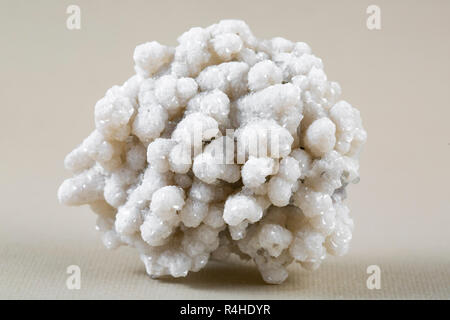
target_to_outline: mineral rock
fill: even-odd
[[[312,54],[308,44],[278,38],[258,40],[243,21],[225,20],[205,28],[193,28],[179,36],[177,47],[169,47],[154,41],[137,46],[134,53],[135,74],[121,86],[113,86],[95,106],[95,130],[65,158],[65,167],[75,174],[59,187],[58,196],[61,203],[68,205],[89,205],[98,216],[97,227],[103,232],[103,243],[109,248],[127,245],[137,249],[149,275],[155,277],[167,275],[181,277],[204,268],[210,259],[226,260],[230,255],[253,260],[267,283],[281,283],[288,277],[286,267],[294,261],[309,270],[317,269],[328,254],[342,255],[347,252],[352,235],[353,222],[344,203],[346,185],[358,181],[359,155],[366,138],[358,110],[339,98],[341,90],[337,82],[329,82],[323,68],[322,60]]]

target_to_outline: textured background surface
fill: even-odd
[[[320,1],[308,2],[279,0],[275,9],[272,1],[226,1],[214,4],[210,1],[134,1],[115,3],[108,1],[75,1],[81,8],[81,31],[66,30],[66,8],[72,1],[4,1],[0,2],[1,71],[0,76],[1,115],[0,136],[1,157],[0,164],[0,298],[222,298],[284,298],[450,298],[450,108],[448,94],[450,84],[449,1]],[[369,138],[361,159],[361,183],[350,187],[348,201],[356,226],[350,254],[344,258],[329,258],[317,272],[312,273],[293,267],[287,282],[279,286],[264,285],[253,266],[214,265],[185,279],[156,281],[148,278],[135,252],[124,248],[111,252],[104,249],[94,228],[95,216],[86,208],[65,208],[56,203],[57,186],[70,174],[63,169],[63,157],[94,129],[93,106],[108,88],[127,79],[133,72],[132,52],[137,44],[152,40],[174,45],[177,36],[192,26],[207,26],[223,18],[245,19],[257,37],[264,38],[278,36],[309,43],[315,54],[323,59],[329,79],[338,81],[343,89],[343,97],[360,110]],[[82,289],[70,292],[65,286],[67,265],[78,264],[82,271]],[[383,287],[376,292],[366,289],[366,267],[372,264],[380,265]],[[373,3],[381,7],[382,28],[379,32],[366,29],[366,7]]]

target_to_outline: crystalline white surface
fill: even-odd
[[[341,90],[338,84],[327,80],[321,59],[314,56],[307,44],[279,38],[258,40],[243,21],[226,20],[205,28],[193,28],[180,36],[176,47],[169,47],[154,41],[139,45],[134,52],[136,74],[120,86],[113,86],[95,106],[95,130],[65,158],[65,165],[75,176],[63,182],[58,191],[59,202],[68,205],[89,204],[98,217],[98,228],[104,233],[103,240],[108,249],[126,245],[137,248],[149,275],[156,277],[167,275],[178,277],[203,269],[210,258],[225,259],[231,254],[254,261],[267,283],[282,283],[288,275],[285,267],[294,261],[311,270],[317,268],[328,254],[342,255],[347,252],[352,235],[353,222],[343,201],[347,184],[358,180],[359,155],[366,138],[359,112],[348,103],[339,99]]]

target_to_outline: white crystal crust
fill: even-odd
[[[267,283],[282,283],[288,277],[287,266],[295,261],[309,271],[318,268],[328,254],[343,255],[348,251],[354,223],[344,202],[347,184],[359,181],[359,155],[367,137],[358,110],[340,98],[341,89],[338,83],[327,80],[321,59],[313,55],[309,46],[302,42],[293,42],[279,37],[267,40],[256,39],[244,21],[225,20],[205,28],[192,28],[179,37],[177,46],[171,47],[152,41],[137,46],[133,55],[136,73],[122,85],[111,87],[95,106],[95,130],[76,148],[66,156],[64,166],[75,175],[64,181],[58,191],[59,202],[68,205],[89,205],[98,216],[97,227],[102,233],[105,246],[112,249],[126,244],[137,249],[149,275],[156,278],[167,275],[180,278],[204,268],[210,259],[226,260],[231,254],[254,262]]]

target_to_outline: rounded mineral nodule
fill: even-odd
[[[58,196],[61,203],[68,205],[89,204],[98,217],[98,229],[104,233],[103,241],[108,248],[128,245],[137,249],[149,275],[155,277],[167,275],[181,277],[204,268],[209,259],[225,260],[232,254],[254,261],[266,283],[281,283],[288,277],[286,266],[296,261],[309,270],[317,269],[327,254],[342,255],[347,252],[352,235],[353,222],[343,201],[347,184],[358,180],[359,155],[367,136],[361,122],[359,111],[339,98],[341,90],[337,83],[328,81],[323,69],[322,60],[313,55],[308,44],[278,38],[258,40],[243,21],[225,20],[205,28],[192,28],[179,37],[177,47],[166,46],[154,41],[137,46],[134,53],[135,74],[122,85],[111,87],[95,106],[95,130],[75,149],[67,155],[64,166],[75,174],[59,187]]]

